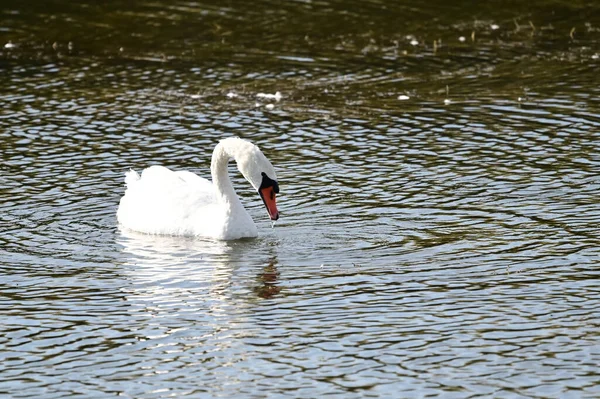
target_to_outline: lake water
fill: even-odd
[[[120,397],[133,398],[199,397],[276,398],[445,397],[600,398],[600,5],[593,1],[486,2],[349,1],[169,2],[105,2],[83,5],[58,0],[33,4],[7,0],[0,21],[0,396],[16,398]],[[273,229],[258,196],[232,166],[233,183],[259,227],[258,239],[222,242],[193,238],[149,236],[120,230],[115,217],[125,170],[159,164],[209,177],[210,154],[220,137],[239,136],[257,143],[277,168],[281,192],[278,198],[281,217]],[[279,102],[258,97],[257,93],[282,93]]]

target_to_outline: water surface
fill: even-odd
[[[0,22],[0,152],[0,326],[0,393],[9,397],[46,398],[123,396],[132,398],[195,397],[600,397],[600,291],[599,287],[600,163],[599,7],[593,2],[493,2],[489,4],[358,1],[189,3],[121,2],[81,5],[58,1],[29,4],[7,1]],[[220,138],[236,135],[257,143],[279,171],[281,220],[272,228],[258,196],[232,166],[235,186],[258,226],[260,238],[235,242],[144,235],[120,230],[115,218],[125,170],[159,164],[209,177],[210,153]],[[281,92],[281,101],[261,99],[256,94]]]

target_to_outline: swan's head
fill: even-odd
[[[244,176],[258,192],[266,208],[271,220],[278,220],[279,214],[276,203],[276,194],[279,193],[279,187],[275,170],[271,163],[257,146],[251,143],[241,139],[225,139],[228,140],[239,140],[235,144],[238,148],[234,155],[239,170]]]

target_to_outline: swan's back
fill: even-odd
[[[215,199],[213,186],[211,182],[190,172],[184,171],[175,172],[161,166],[151,166],[143,171],[140,177],[134,170],[126,173],[125,181],[127,186],[125,193],[121,200],[117,214],[118,221],[124,226],[130,229],[151,234],[186,235],[213,235],[210,229],[222,222]]]

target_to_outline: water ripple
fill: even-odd
[[[347,2],[329,1],[237,4],[226,7],[199,3],[116,5],[8,5],[1,28],[0,68],[3,72],[0,121],[0,249],[1,393],[13,397],[91,397],[113,395],[148,398],[218,396],[345,397],[595,397],[599,396],[598,292],[600,166],[597,61],[596,5],[472,5],[468,14],[462,5],[368,1],[348,7]],[[160,164],[209,176],[210,154],[219,138],[235,135],[257,142],[276,166],[280,182],[281,218],[272,229],[256,194],[232,166],[234,184],[260,229],[259,239],[228,243],[191,238],[153,237],[120,230],[114,218],[126,170]],[[281,93],[279,101],[257,97],[257,93]]]

